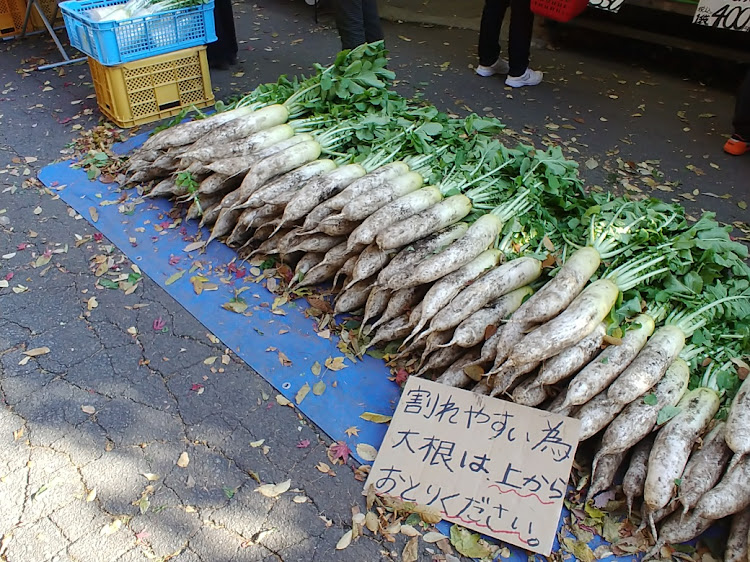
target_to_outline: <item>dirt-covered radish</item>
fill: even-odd
[[[607,391],[609,398],[624,405],[632,402],[644,394],[660,380],[670,365],[682,350],[685,344],[685,334],[680,328],[670,325],[666,325],[655,331],[643,348],[624,371],[612,382]]]
[[[472,211],[472,201],[464,195],[458,194],[447,198],[407,219],[391,225],[380,232],[375,240],[378,246],[385,250],[391,250],[401,248],[432,233],[436,232],[461,220]]]
[[[646,343],[647,339],[653,333],[655,325],[653,318],[646,314],[640,314],[631,323],[629,329],[625,332],[620,345],[610,345],[593,361],[581,370],[569,383],[566,400],[572,405],[582,405],[607,388],[612,381],[630,364]]]
[[[552,280],[548,282],[540,289],[512,316],[511,321],[525,326],[543,323],[555,317],[568,307],[583,289],[599,267],[601,259],[598,251],[590,247],[584,247],[571,254]]]
[[[540,362],[533,361],[526,364],[521,364],[517,365],[506,362],[497,370],[492,369],[488,374],[492,379],[492,385],[491,396],[498,396],[509,391],[518,380],[523,376],[533,371],[539,366]]]
[[[633,447],[631,456],[628,468],[623,478],[622,489],[625,496],[629,514],[631,513],[633,505],[636,499],[643,497],[644,490],[648,467],[648,459],[653,443],[655,436],[653,435],[642,440]]]
[[[374,241],[379,232],[396,221],[405,219],[434,204],[443,198],[438,187],[426,187],[407,194],[384,206],[365,218],[361,224],[351,233],[349,241],[350,247],[362,244],[368,245]],[[362,220],[357,218],[346,216],[350,220]],[[353,204],[358,200],[354,200],[347,207]]]
[[[750,531],[750,509],[747,508],[742,511],[733,515],[726,544],[724,558],[724,562],[748,562],[748,534]]]
[[[730,462],[730,467],[715,486],[704,494],[697,503],[693,512],[703,517],[713,520],[717,520],[739,512],[750,505],[750,487],[748,483],[750,479],[750,456],[742,456],[737,462]]]
[[[339,270],[335,272],[332,283],[333,287],[337,287],[340,280],[346,283],[346,279],[350,276],[353,271],[354,267],[359,256],[358,253],[352,253],[344,263],[340,266]]]
[[[523,364],[533,361],[542,361],[555,355],[589,335],[607,317],[619,294],[619,289],[616,284],[606,279],[600,279],[590,284],[556,317],[524,336],[514,347],[508,359],[510,363]]]
[[[362,308],[366,303],[374,279],[365,279],[355,284],[348,289],[340,293],[336,299],[334,307],[334,313],[339,314],[349,312]]]
[[[726,422],[726,440],[729,447],[736,455],[744,455],[750,453],[750,384],[747,377],[740,387],[732,402]]]
[[[480,354],[480,349],[477,347],[467,351],[440,375],[435,381],[448,386],[459,388],[465,388],[474,383],[475,381],[464,373],[464,369],[478,359]]]
[[[683,507],[683,514],[694,507],[703,494],[715,486],[720,479],[731,458],[732,453],[725,441],[726,431],[726,423],[719,421],[715,425],[703,439],[700,448],[692,453],[685,467],[680,485],[678,498]]]
[[[412,333],[407,340],[417,336],[431,319],[450,303],[453,298],[460,293],[465,286],[473,282],[483,274],[497,265],[502,257],[502,252],[492,249],[485,251],[464,266],[440,279],[425,293],[421,315]],[[420,337],[429,335],[423,332]]]
[[[346,242],[343,242],[327,251],[323,260],[308,271],[303,280],[299,281],[296,285],[299,287],[304,287],[321,283],[332,279],[340,269],[352,256],[346,249]]]
[[[387,306],[385,311],[377,322],[373,324],[373,329],[387,322],[392,319],[404,314],[408,314],[417,304],[421,302],[427,290],[427,287],[414,287],[406,289],[401,289],[393,292]]]
[[[522,257],[510,261],[491,270],[464,289],[433,317],[430,323],[430,330],[445,330],[456,326],[470,315],[479,310],[492,301],[510,292],[525,286],[534,281],[541,274],[541,262],[532,257]]]
[[[365,334],[369,333],[371,329],[368,325],[369,321],[385,312],[392,293],[393,292],[389,290],[376,285],[372,288],[365,306],[365,313],[362,320],[362,332]]]
[[[445,347],[445,345],[452,337],[453,333],[452,329],[447,331],[439,332],[434,332],[424,339],[425,343],[425,346],[420,358],[420,366],[434,352],[441,348]],[[414,309],[417,312],[422,303]],[[410,320],[413,326],[413,320],[411,317]]]
[[[689,365],[678,357],[670,366],[662,379],[653,389],[648,398],[640,398],[627,405],[607,427],[596,455],[611,454],[629,449],[648,435],[657,424],[660,412],[665,408],[675,406],[680,400],[687,389],[690,375]]]
[[[222,210],[212,229],[209,242],[231,231],[242,212],[242,208],[232,208],[236,205],[243,203],[252,193],[263,185],[274,176],[285,173],[316,159],[320,155],[321,145],[315,141],[306,141],[262,160],[253,166],[252,170],[246,175],[240,187],[226,196],[221,202]]]
[[[581,427],[578,439],[582,442],[592,437],[607,426],[617,415],[623,409],[622,405],[611,401],[604,392],[596,396],[590,401],[583,405],[574,417],[581,421]]]
[[[164,179],[157,184],[147,193],[144,196],[149,198],[162,197],[173,195],[181,196],[187,193],[186,189],[181,189],[176,183],[174,177],[169,177]]]
[[[658,543],[645,557],[648,558],[659,551],[662,545],[667,544],[680,544],[691,540],[699,536],[709,528],[714,521],[709,519],[703,518],[694,512],[683,518],[681,513],[673,513],[662,525],[659,530]]]
[[[591,499],[598,494],[612,487],[617,472],[625,457],[625,451],[608,455],[602,457],[597,465],[593,470],[591,481],[587,494],[587,500]]]
[[[301,226],[302,230],[308,233],[316,233],[318,227],[322,220],[331,216],[335,211],[328,206],[325,201],[324,201],[304,215],[304,220]]]
[[[566,395],[566,391],[564,388],[544,409],[552,413],[554,413],[568,417],[573,417],[575,414],[578,408],[577,406],[568,405],[565,403]]]
[[[258,221],[266,221],[278,217],[284,208],[270,205],[258,208],[244,210],[238,219],[235,227],[230,235],[226,240],[226,244],[230,246],[237,246],[242,245],[249,239],[252,234],[251,230]]]
[[[223,145],[235,140],[248,137],[258,132],[286,123],[289,117],[288,109],[282,105],[276,104],[264,107],[248,114],[239,116],[238,119],[214,127],[193,144],[192,149]]]
[[[682,475],[694,444],[705,430],[711,420],[719,409],[720,401],[718,394],[712,389],[700,387],[686,393],[678,404],[680,412],[665,425],[658,433],[649,457],[648,472],[644,492],[644,500],[651,510],[657,510],[667,505],[674,494],[675,484]]]
[[[353,182],[344,190],[340,193],[329,199],[328,203],[331,208],[340,211],[351,201],[355,198],[368,193],[379,190],[383,184],[394,180],[406,174],[410,171],[408,166],[405,162],[397,161],[379,167],[357,180]]]
[[[600,350],[606,334],[606,327],[605,323],[600,323],[593,332],[574,345],[564,350],[557,355],[545,361],[535,381],[539,385],[550,385],[555,384],[571,376],[595,357]]]
[[[464,235],[439,253],[424,260],[409,274],[398,280],[392,279],[387,286],[394,289],[394,286],[407,287],[433,282],[458,269],[478,256],[492,244],[499,233],[503,224],[500,218],[492,214],[486,214],[478,218],[468,229]]]
[[[473,313],[459,324],[456,328],[450,345],[455,344],[465,348],[472,347],[483,342],[488,328],[498,326],[502,320],[514,312],[522,303],[525,298],[534,292],[530,287],[526,286],[514,290],[496,299],[487,306]]]
[[[310,252],[303,255],[301,259],[297,262],[292,279],[296,279],[298,280],[302,279],[307,272],[313,267],[323,261],[325,254],[321,253]]]
[[[366,247],[361,253],[356,263],[349,286],[362,279],[370,277],[379,273],[391,258],[390,254],[373,243]],[[349,288],[346,285],[344,289]]]
[[[194,143],[202,137],[223,124],[254,113],[252,109],[247,107],[241,107],[232,110],[216,113],[204,119],[188,121],[167,129],[163,130],[147,139],[139,150],[139,154],[147,151],[162,150],[172,147],[182,146]]]
[[[260,207],[266,204],[287,204],[291,198],[289,194],[296,191],[309,181],[336,168],[336,164],[332,160],[326,159],[318,159],[284,174],[255,191],[241,206],[246,207]]]
[[[210,175],[201,182],[198,188],[198,193],[199,197],[204,197],[216,194],[227,192],[237,188],[241,183],[243,178],[240,176],[229,176],[222,174],[215,173]]]
[[[382,208],[423,187],[423,179],[421,175],[415,172],[408,172],[381,185],[378,190],[371,190],[351,199],[341,210],[342,215],[349,220],[356,221],[363,221]],[[429,206],[419,208],[409,215],[397,217],[393,222],[412,215]],[[433,205],[443,197],[433,200]]]
[[[398,252],[385,268],[378,275],[378,284],[382,286],[386,285],[388,280],[401,273],[409,270],[422,260],[433,253],[437,252],[462,236],[468,228],[468,224],[464,223],[458,223],[448,228],[424,238],[405,248]]]
[[[220,158],[237,157],[242,157],[292,137],[295,133],[294,129],[288,124],[281,124],[260,131],[228,143],[208,143],[203,146],[203,141],[195,144],[180,155],[183,160],[209,162]]]
[[[429,355],[416,373],[419,376],[430,371],[437,370],[445,370],[463,355],[466,351],[465,349],[457,346],[453,347],[443,347],[438,349]]]
[[[549,396],[545,387],[537,384],[533,375],[515,387],[511,393],[511,397],[512,401],[520,405],[531,407],[538,406],[547,400]]]
[[[288,225],[304,217],[314,209],[333,195],[341,191],[355,180],[365,175],[367,171],[358,164],[350,164],[338,168],[314,179],[307,183],[297,192],[295,196],[286,206],[280,225]]]
[[[408,315],[404,314],[389,321],[380,326],[375,334],[375,335],[368,345],[370,347],[386,342],[398,340],[404,337],[408,334],[411,328],[411,324],[409,322]]]
[[[345,237],[331,237],[322,233],[314,234],[310,234],[300,233],[296,239],[291,243],[280,249],[285,254],[296,252],[317,252],[324,253],[346,240]]]
[[[334,215],[321,221],[313,232],[316,231],[324,233],[333,236],[338,236],[350,234],[359,226],[360,222],[356,221],[350,221],[338,215]]]

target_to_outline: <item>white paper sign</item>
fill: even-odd
[[[750,0],[700,0],[693,19],[693,23],[722,29],[737,31],[750,31]]]
[[[391,423],[365,486],[366,491],[372,484],[375,492],[436,509],[444,519],[534,552],[549,556],[554,541],[580,430],[580,421],[410,376],[407,382]]]

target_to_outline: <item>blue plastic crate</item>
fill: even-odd
[[[127,0],[68,0],[60,4],[71,45],[106,66],[110,66],[163,54],[212,42],[216,39],[213,9],[214,1],[210,0],[205,4],[126,20],[101,22],[92,20],[87,14],[92,9],[125,4]]]

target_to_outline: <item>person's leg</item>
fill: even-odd
[[[750,141],[750,69],[749,69],[737,95],[733,124],[734,133],[740,136],[744,139]]]
[[[334,0],[335,17],[336,23],[341,40],[343,50],[352,49],[366,42],[365,33],[365,25],[363,19],[363,0]]]
[[[511,0],[511,15],[509,33],[509,75],[515,77],[523,75],[528,68],[533,27],[534,15],[530,7],[530,0]]]
[[[479,65],[488,67],[492,65],[498,60],[501,50],[499,39],[504,16],[510,2],[510,0],[485,0],[480,26],[478,47]]]
[[[214,17],[217,40],[207,44],[207,57],[210,64],[213,68],[224,69],[228,68],[228,65],[236,59],[238,48],[235,31],[231,0],[216,0],[214,6]]]
[[[377,4],[377,0],[362,0],[362,6],[364,26],[364,30],[366,42],[370,43],[382,40],[384,36],[378,11]]]
[[[750,150],[750,70],[749,68],[737,94],[735,105],[735,110],[732,123],[733,127],[733,134],[731,138],[727,140],[724,146],[724,150],[729,154],[738,155],[744,154]]]

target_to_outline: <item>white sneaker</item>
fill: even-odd
[[[537,85],[542,82],[543,74],[541,71],[537,71],[527,68],[523,75],[517,77],[507,76],[505,83],[508,86],[516,88],[526,86],[532,86]]]
[[[507,74],[509,70],[509,63],[505,59],[499,58],[496,62],[489,66],[478,65],[475,70],[478,75],[484,77],[488,77],[497,74]]]

